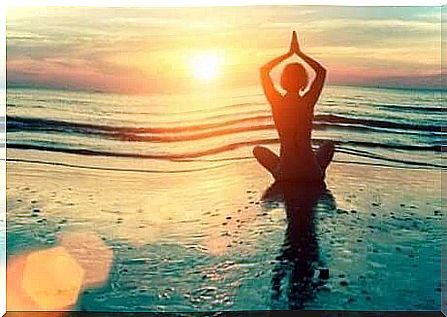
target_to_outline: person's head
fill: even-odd
[[[308,75],[303,65],[299,63],[291,63],[287,64],[283,70],[281,77],[281,85],[287,92],[296,93],[300,92],[301,90],[305,89],[308,83]]]

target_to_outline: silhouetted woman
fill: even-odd
[[[325,172],[334,155],[334,145],[330,142],[326,142],[314,153],[311,146],[311,136],[314,107],[320,95],[325,82],[326,72],[325,68],[312,58],[306,55],[300,50],[296,34],[294,31],[289,52],[272,60],[261,68],[261,76],[264,92],[271,105],[274,123],[279,135],[281,145],[279,158],[275,153],[264,147],[256,146],[253,151],[254,155],[258,161],[262,165],[272,174],[276,181],[288,181],[318,183],[324,181]],[[304,92],[308,84],[308,75],[303,65],[299,63],[293,63],[286,65],[281,76],[281,85],[287,94],[281,95],[275,88],[269,72],[280,63],[295,54],[300,57],[315,71],[316,75],[308,90]]]

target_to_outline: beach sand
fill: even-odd
[[[328,169],[327,186],[329,191],[317,205],[311,226],[314,234],[306,252],[296,261],[283,266],[277,256],[288,254],[284,245],[287,227],[286,204],[279,198],[262,199],[273,179],[253,160],[220,163],[203,170],[185,172],[157,173],[153,167],[180,166],[193,169],[199,168],[201,163],[162,163],[149,160],[110,160],[106,158],[16,150],[8,150],[8,159],[19,158],[30,162],[7,161],[7,236],[8,258],[31,251],[58,247],[62,235],[74,234],[99,237],[113,253],[112,265],[104,286],[80,290],[74,309],[113,311],[160,311],[286,309],[290,308],[364,310],[439,310],[441,303],[441,243],[444,214],[441,198],[441,175],[440,171],[334,163]],[[330,271],[328,278],[316,278],[305,284],[296,273],[303,261],[312,262],[312,267]],[[149,172],[115,171],[31,163],[33,161],[50,161],[76,165],[153,170]],[[281,292],[276,295],[274,286],[281,266],[285,273],[279,277]],[[296,297],[297,290],[304,295]]]

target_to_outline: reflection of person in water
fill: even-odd
[[[264,92],[271,106],[274,123],[279,135],[281,145],[279,157],[267,148],[259,146],[255,147],[253,151],[254,155],[260,164],[264,166],[273,176],[277,180],[289,180],[307,182],[320,182],[324,180],[326,169],[333,157],[334,147],[331,142],[323,143],[315,154],[311,146],[311,136],[314,107],[320,95],[325,82],[326,72],[325,68],[316,61],[302,52],[299,46],[296,34],[294,31],[289,52],[276,58],[261,68],[261,76]],[[299,63],[292,63],[285,66],[281,76],[281,85],[287,94],[281,95],[275,88],[269,72],[280,63],[295,54],[301,58],[315,71],[316,75],[308,90],[305,91],[308,85],[308,76],[303,65]]]
[[[282,182],[277,182],[270,187],[264,194],[263,201],[271,201],[279,200],[284,201],[288,222],[284,242],[280,253],[277,257],[278,262],[273,271],[272,287],[273,291],[273,299],[276,300],[281,296],[281,283],[284,277],[289,273],[289,277],[287,295],[290,309],[302,309],[304,304],[310,301],[316,293],[318,284],[313,281],[314,272],[320,261],[318,245],[315,232],[314,211],[314,207],[319,203],[326,205],[331,209],[335,208],[335,202],[330,192],[325,189],[325,184],[317,184],[313,185],[305,184],[289,184]]]

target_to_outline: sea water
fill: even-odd
[[[113,264],[107,284],[100,288],[87,290],[81,294],[75,309],[111,311],[188,311],[266,309],[346,309],[369,310],[405,309],[437,310],[440,304],[439,281],[441,223],[438,190],[430,191],[429,180],[416,175],[435,175],[446,167],[440,157],[445,135],[443,127],[446,118],[439,91],[327,86],[315,108],[313,139],[315,148],[324,140],[334,141],[336,149],[335,162],[351,166],[366,166],[368,173],[359,175],[335,164],[329,175],[329,191],[316,206],[315,223],[296,233],[286,215],[291,202],[265,198],[270,179],[250,154],[254,145],[265,145],[277,152],[278,138],[265,97],[255,88],[232,91],[177,95],[122,95],[109,93],[16,88],[7,90],[8,204],[8,257],[32,249],[43,249],[56,245],[58,236],[69,230],[95,231],[114,252]],[[302,273],[310,263],[327,268],[331,274],[329,280],[307,281]],[[303,252],[300,245],[289,238],[295,234],[304,235],[311,249]],[[409,176],[413,184],[400,183],[395,175]],[[275,285],[280,285],[283,292],[276,297]],[[384,193],[383,184],[393,184]],[[288,273],[276,283],[283,271]],[[399,173],[389,173],[391,167]]]

